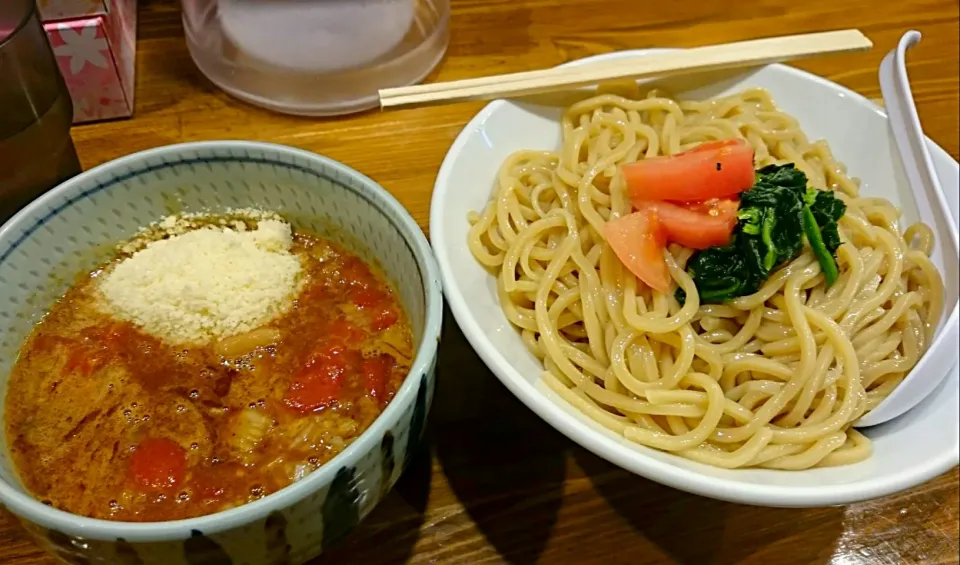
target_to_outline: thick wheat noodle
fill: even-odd
[[[922,355],[942,312],[943,290],[940,274],[929,258],[934,243],[932,229],[920,223],[898,232],[899,209],[885,199],[859,196],[859,185],[834,158],[826,141],[809,142],[795,119],[779,110],[765,90],[756,89],[709,101],[678,101],[658,92],[603,93],[568,107],[561,124],[563,143],[558,152],[520,151],[510,156],[500,169],[490,205],[470,217],[469,248],[478,261],[496,273],[499,299],[508,320],[520,329],[523,342],[544,365],[543,382],[561,397],[590,418],[630,440],[709,465],[728,468],[755,467],[790,470],[855,463],[871,456],[870,441],[850,425],[890,394]],[[741,137],[753,144],[758,166],[793,161],[818,188],[832,189],[848,206],[839,228],[844,242],[837,254],[841,277],[828,289],[818,263],[809,249],[773,274],[757,293],[720,304],[701,305],[695,284],[684,268],[693,251],[673,245],[664,253],[674,284],[687,292],[683,307],[670,294],[655,293],[627,271],[600,236],[605,222],[631,212],[617,172],[620,164],[654,156],[675,154],[705,141]]]

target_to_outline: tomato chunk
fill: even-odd
[[[122,324],[116,323],[105,326],[92,326],[81,329],[78,333],[79,340],[71,342],[74,344],[69,353],[63,370],[69,374],[78,374],[83,377],[88,377],[106,365],[111,358],[115,358],[128,345],[130,332],[128,327]]]
[[[738,201],[730,199],[713,199],[709,201],[678,204],[666,202],[639,202],[637,209],[652,209],[656,212],[668,240],[692,249],[704,249],[715,246],[727,245],[737,223]]]
[[[392,305],[388,294],[376,288],[357,286],[350,290],[349,295],[352,302],[361,309],[369,312],[370,329],[377,332],[387,329],[398,321],[399,317]]]
[[[358,307],[363,308],[377,306],[383,303],[386,298],[382,292],[375,288],[356,286],[349,291],[349,295],[352,302]]]
[[[664,255],[666,239],[656,211],[647,208],[607,223],[604,227],[604,238],[624,265],[645,284],[662,293],[668,293],[671,279]]]
[[[346,368],[343,363],[338,360],[327,360],[315,364],[299,372],[292,380],[283,400],[288,407],[303,413],[315,412],[331,405],[338,400],[343,387],[343,378]]]
[[[635,206],[643,201],[671,201],[675,202],[698,201],[732,196],[751,188],[755,181],[754,162],[754,152],[749,143],[743,140],[705,142],[690,150],[673,156],[654,157],[623,165],[621,169],[628,193]]]
[[[361,361],[360,353],[344,344],[334,341],[320,346],[309,354],[303,367],[292,379],[283,399],[284,404],[290,408],[302,413],[316,412],[330,406],[341,399],[347,386],[356,386],[348,383],[349,380],[357,380],[356,370]]]
[[[173,488],[181,484],[185,477],[187,463],[185,450],[173,440],[166,438],[146,438],[136,447],[129,464],[130,473],[137,484],[147,489],[165,490]]]
[[[394,358],[388,354],[380,354],[375,356],[364,359],[361,369],[364,375],[366,390],[382,404],[386,401],[386,386],[395,363]]]
[[[399,316],[395,309],[388,305],[386,305],[374,312],[371,323],[371,329],[376,332],[382,331],[393,325],[399,320]]]

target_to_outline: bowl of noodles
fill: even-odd
[[[957,465],[960,453],[958,370],[956,364],[957,255],[947,246],[949,229],[931,220],[929,205],[909,192],[883,110],[860,95],[824,79],[782,64],[754,70],[696,75],[489,104],[464,129],[451,148],[438,175],[431,208],[431,236],[449,304],[460,327],[491,371],[525,404],[555,428],[590,451],[638,475],[692,493],[747,504],[794,507],[844,504],[891,494],[925,482]],[[940,386],[910,412],[883,425],[859,429],[856,422],[885,399],[920,363],[918,370],[950,370]],[[944,187],[958,186],[958,163],[928,139],[934,164]],[[651,53],[634,50],[580,60],[572,65]],[[956,190],[947,190],[952,222],[959,216]]]

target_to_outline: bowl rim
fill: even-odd
[[[494,113],[514,102],[496,99],[482,108],[462,129],[448,151],[438,173],[431,202],[430,233],[441,274],[445,297],[455,319],[468,341],[487,366],[515,397],[546,422],[586,450],[630,472],[674,488],[699,495],[736,503],[780,507],[805,507],[847,504],[892,494],[923,483],[957,466],[960,461],[960,442],[936,457],[917,464],[911,471],[884,478],[868,477],[854,483],[820,486],[789,486],[752,484],[708,475],[661,460],[640,451],[627,454],[626,448],[617,441],[589,427],[524,379],[520,374],[490,342],[471,313],[466,300],[455,281],[453,269],[446,259],[449,254],[447,242],[442,235],[447,221],[442,201],[449,197],[454,164],[461,156],[468,140]],[[766,65],[779,73],[793,76],[832,90],[887,119],[886,111],[862,95],[823,77],[783,64]],[[679,50],[672,47],[617,51],[578,59],[558,66],[567,67],[631,56],[639,56]],[[927,142],[932,152],[960,166],[948,153],[928,137]],[[953,378],[958,370],[956,364],[945,379]]]
[[[0,478],[0,502],[15,514],[36,524],[84,539],[136,542],[159,542],[188,539],[195,530],[210,535],[236,528],[267,517],[271,512],[288,507],[308,497],[331,482],[340,467],[354,465],[365,455],[379,446],[380,435],[397,424],[406,407],[414,403],[422,375],[426,375],[437,356],[443,313],[442,290],[438,266],[424,232],[410,214],[391,193],[367,176],[336,160],[305,150],[281,144],[236,140],[217,140],[174,144],[141,151],[103,163],[68,180],[37,198],[0,227],[0,242],[19,236],[18,227],[65,194],[73,192],[91,178],[110,177],[115,170],[135,166],[149,159],[178,156],[205,151],[242,150],[283,155],[332,169],[359,182],[382,197],[385,209],[375,202],[374,206],[383,216],[392,213],[399,220],[394,223],[407,240],[421,272],[425,301],[425,319],[422,339],[411,368],[395,396],[384,410],[358,438],[333,458],[301,480],[260,499],[218,512],[188,519],[154,522],[126,522],[85,517],[48,506]],[[353,187],[343,184],[346,189],[357,191]]]

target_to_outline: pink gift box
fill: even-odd
[[[136,0],[42,0],[38,3],[44,20],[44,26],[73,102],[75,123],[127,117],[133,113],[134,95],[136,20]],[[67,19],[50,21],[48,14],[69,14]]]

